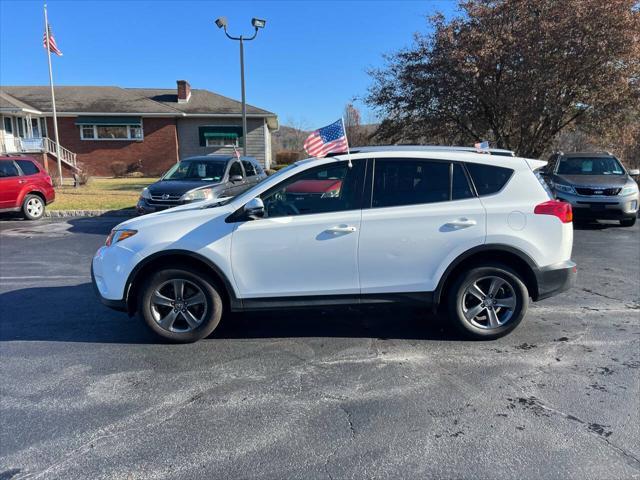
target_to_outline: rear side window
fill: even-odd
[[[234,162],[231,166],[229,172],[229,177],[239,175],[239,176],[243,176],[242,168],[239,162]]]
[[[461,164],[452,164],[452,185],[451,200],[457,200],[471,198],[474,196],[463,168]]]
[[[16,167],[12,161],[0,161],[0,178],[13,177],[18,176],[18,171]]]
[[[398,159],[388,160],[381,159],[375,162],[374,180],[372,202],[374,208],[431,203],[446,201],[450,200],[450,162],[442,162],[415,160],[402,160]]]
[[[474,184],[479,195],[487,195],[496,193],[504,187],[510,178],[513,172],[512,169],[489,165],[485,165],[473,163],[467,163],[467,168],[472,178]]]
[[[28,176],[30,175],[34,175],[40,172],[36,165],[32,162],[28,160],[18,160],[15,162],[17,162],[24,175]]]
[[[247,176],[254,176],[257,174],[254,165],[249,161],[242,161],[245,171]]]

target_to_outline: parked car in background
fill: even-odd
[[[45,206],[55,200],[55,192],[51,178],[35,159],[27,156],[0,156],[0,212],[21,212],[26,220],[38,220],[45,214]]]
[[[553,200],[545,184],[534,171],[545,165],[544,161],[423,147],[391,148],[361,147],[331,158],[302,160],[282,170],[233,199],[204,201],[199,209],[186,206],[127,221],[115,227],[92,260],[92,278],[100,299],[110,307],[140,314],[150,329],[162,337],[178,342],[197,341],[215,330],[224,312],[311,306],[407,302],[426,307],[444,306],[452,323],[465,335],[479,339],[493,339],[511,332],[524,319],[530,299],[539,300],[568,289],[576,279],[576,266],[571,260],[573,233],[571,204]]]
[[[143,189],[136,208],[139,214],[146,214],[188,203],[219,198],[236,196],[266,178],[266,174],[255,158],[218,155],[210,155],[187,158],[179,162],[166,172],[160,180]]]
[[[638,170],[627,171],[618,159],[608,152],[587,152],[565,153],[560,152],[552,155],[544,172],[546,179],[556,198],[568,202],[572,205],[576,220],[617,219],[622,226],[634,226],[638,214],[639,192],[637,182],[630,176],[640,174]]]

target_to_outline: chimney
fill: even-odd
[[[189,83],[185,80],[177,80],[177,93],[178,103],[186,103],[190,100],[191,94],[191,88]]]

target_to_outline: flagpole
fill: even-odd
[[[46,41],[50,83],[53,115],[54,134],[55,138],[57,163],[60,186],[62,186],[63,179],[62,174],[62,167],[61,163],[60,146],[58,130],[56,106],[55,101],[55,95],[53,82],[52,67],[50,46],[49,33],[50,35],[49,28],[46,2],[44,6],[45,31]]]
[[[348,164],[349,168],[352,168],[352,164],[350,154],[349,142],[343,117],[341,117],[342,124],[343,130],[344,133],[347,146],[347,148]]]

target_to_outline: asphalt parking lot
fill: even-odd
[[[579,266],[578,284],[574,290],[535,305],[521,326],[510,336],[493,342],[463,342],[418,309],[393,308],[279,312],[231,317],[211,338],[192,345],[170,345],[159,342],[136,320],[101,306],[90,287],[89,261],[117,219],[74,219],[41,222],[0,221],[0,479],[36,478],[95,479],[218,478],[548,478],[603,479],[640,478],[640,229],[607,225],[584,227],[575,232],[574,258]]]

